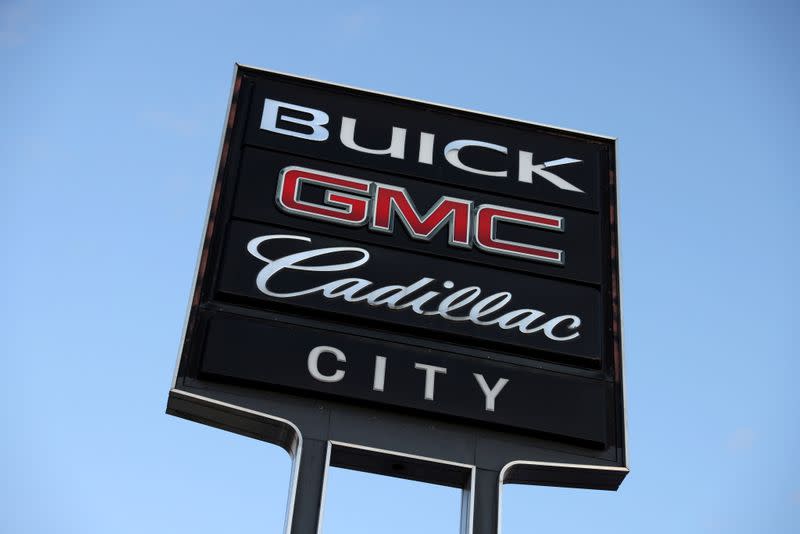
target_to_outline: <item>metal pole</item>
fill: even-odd
[[[287,534],[317,534],[320,528],[328,459],[328,446],[327,441],[304,438],[299,453],[299,457],[294,460],[299,463],[293,489],[294,494],[290,505],[289,516],[290,525],[287,529]]]
[[[472,534],[498,534],[499,520],[499,499],[500,495],[499,482],[499,472],[477,468],[475,473],[475,477],[472,520],[473,524]]]

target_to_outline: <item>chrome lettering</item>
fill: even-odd
[[[480,326],[496,326],[503,330],[516,330],[525,335],[540,332],[550,339],[556,341],[568,341],[580,337],[581,319],[575,315],[563,315],[550,318],[538,325],[533,323],[546,318],[546,312],[527,308],[504,310],[513,298],[509,291],[493,293],[472,304],[483,291],[477,286],[468,286],[443,297],[437,306],[427,310],[424,307],[441,295],[442,291],[428,291],[417,293],[434,282],[434,278],[424,277],[408,285],[390,285],[375,287],[375,282],[361,278],[342,278],[309,288],[285,292],[277,291],[271,284],[276,276],[283,271],[336,272],[348,271],[366,264],[371,256],[367,250],[357,247],[327,247],[290,254],[279,258],[270,258],[261,253],[259,249],[263,244],[276,240],[290,240],[311,243],[311,239],[305,236],[282,234],[257,236],[249,241],[246,248],[251,255],[265,264],[256,276],[256,286],[261,293],[271,297],[284,299],[316,294],[329,299],[339,298],[352,303],[365,302],[371,306],[384,306],[393,310],[409,309],[414,313],[427,316],[438,316],[451,321],[468,321]],[[307,261],[343,252],[357,254],[358,258],[353,261],[323,265],[306,265]],[[568,335],[559,335],[554,331],[559,327],[573,332]],[[442,282],[442,287],[447,290],[454,289],[453,281]],[[462,308],[465,314],[459,316],[451,313]],[[497,313],[501,314],[493,319],[488,317]],[[469,310],[464,309],[471,304]]]

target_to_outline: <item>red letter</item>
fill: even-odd
[[[449,244],[459,247],[471,248],[470,237],[471,201],[450,197],[442,197],[428,212],[424,217],[420,217],[405,189],[378,183],[374,198],[372,219],[370,223],[370,229],[387,233],[392,233],[395,212],[413,239],[430,241],[443,225],[449,225]]]
[[[507,255],[563,265],[564,261],[564,250],[535,246],[523,243],[501,240],[496,238],[496,220],[564,232],[564,221],[562,217],[486,204],[479,207],[476,213],[476,233],[475,238],[477,246],[483,250],[493,253]]]
[[[280,172],[276,194],[276,204],[283,210],[289,213],[351,226],[360,226],[366,223],[369,199],[346,193],[339,193],[334,190],[365,194],[369,193],[371,182],[364,180],[328,173],[324,173],[300,167],[291,166],[285,168]],[[324,205],[315,204],[299,200],[301,189],[304,183],[327,187],[324,199]]]

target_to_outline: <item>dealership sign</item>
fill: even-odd
[[[281,445],[309,465],[315,461],[299,450],[304,439],[326,445],[325,463],[459,486],[478,495],[475,471],[495,473],[495,485],[505,481],[615,489],[626,473],[621,347],[615,144],[611,139],[238,66],[180,359],[167,411]],[[465,529],[479,531],[474,502]]]

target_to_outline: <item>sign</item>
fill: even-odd
[[[287,433],[307,433],[329,442],[369,448],[376,454],[339,454],[353,467],[385,473],[380,456],[421,457],[496,471],[515,464],[515,481],[615,489],[626,473],[621,347],[615,154],[613,139],[427,103],[245,67],[238,67],[182,349],[167,411],[293,448]],[[231,418],[258,412],[284,430],[258,432],[235,426]],[[542,477],[544,460],[598,468],[599,475],[573,469]],[[423,465],[413,477],[425,480],[438,475]],[[409,426],[426,431],[400,437]],[[370,455],[362,464],[351,458]]]

